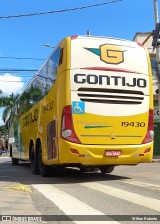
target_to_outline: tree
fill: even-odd
[[[2,105],[3,97],[0,97],[0,107],[2,107]],[[0,95],[3,93],[1,89],[0,91]]]
[[[20,116],[25,112],[27,111],[41,99],[42,99],[43,96],[42,91],[39,87],[34,86],[33,88],[33,86],[29,86],[27,90],[23,92],[23,93],[19,98],[17,102],[18,116]]]
[[[10,96],[6,97],[5,96],[1,98],[1,101],[0,106],[3,107],[4,107],[3,116],[2,114],[2,119],[4,122],[4,124],[11,114],[13,110],[13,106],[14,107],[17,96],[17,94],[16,96],[13,92]]]
[[[7,135],[7,131],[5,125],[1,125],[3,126],[0,126],[0,137],[5,137]]]

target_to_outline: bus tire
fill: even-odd
[[[50,175],[50,167],[44,164],[42,160],[42,148],[40,144],[38,151],[38,165],[40,174],[42,177],[46,177]]]
[[[10,145],[10,150],[9,151],[11,159],[12,157],[12,145]]]
[[[39,170],[37,158],[36,152],[34,152],[34,149],[32,145],[32,147],[30,157],[31,167],[31,171],[34,175],[38,175],[39,174]]]
[[[12,165],[18,165],[19,161],[20,160],[12,157]]]
[[[114,170],[114,166],[101,166],[103,167],[99,167],[99,169],[101,172],[102,173],[110,173]]]

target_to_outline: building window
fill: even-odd
[[[152,73],[153,76],[157,76],[157,72],[156,59],[151,59],[151,63]]]

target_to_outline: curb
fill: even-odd
[[[160,156],[153,156],[153,158],[151,162],[155,162],[160,163]]]
[[[152,161],[150,162],[155,163],[160,163],[160,159],[152,159]]]

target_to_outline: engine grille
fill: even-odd
[[[81,101],[97,103],[114,104],[141,104],[144,99],[144,94],[142,91],[128,90],[111,89],[107,89],[101,88],[102,89],[96,88],[79,88],[77,94]]]

